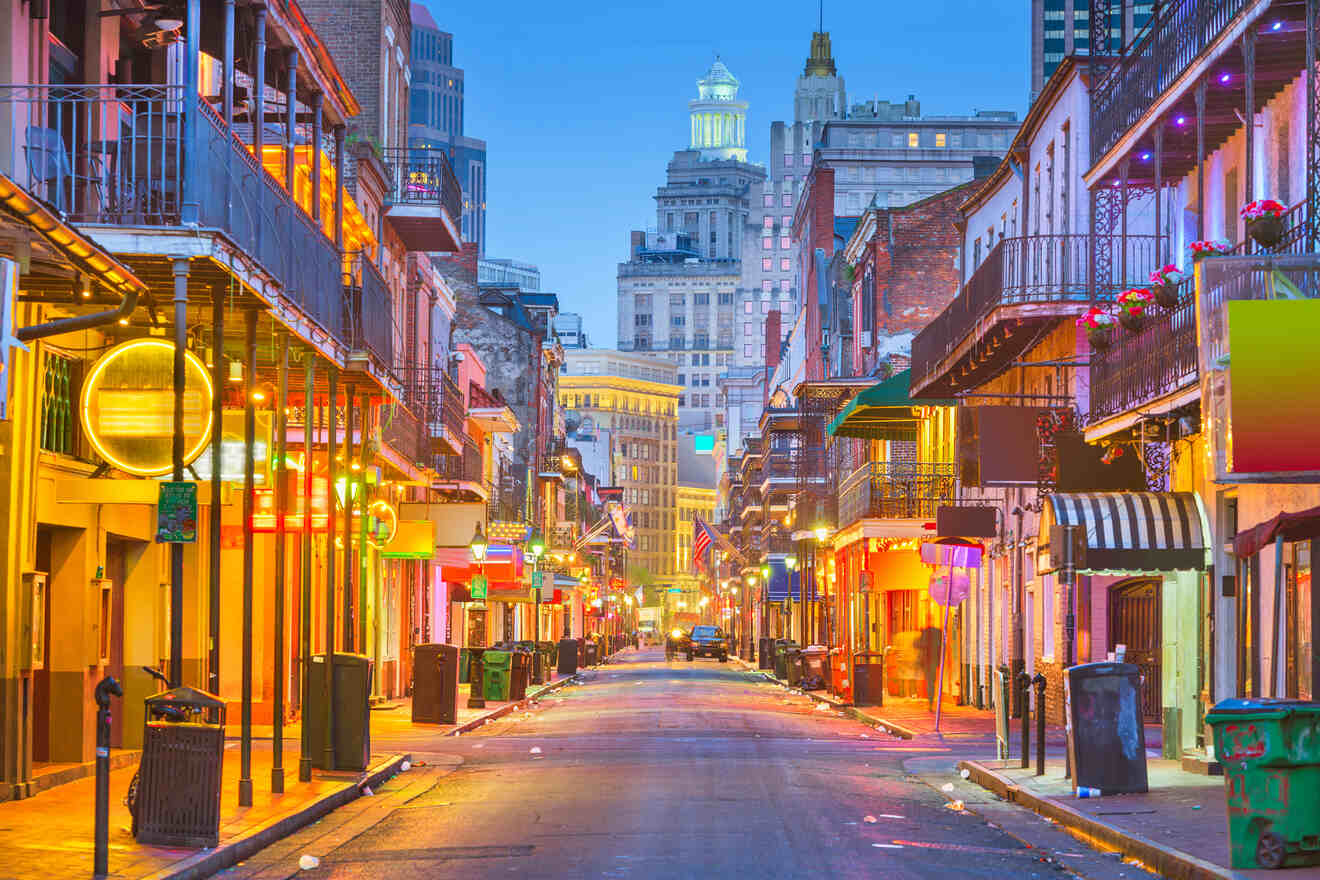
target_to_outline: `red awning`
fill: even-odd
[[[1234,538],[1234,552],[1239,558],[1251,556],[1281,537],[1288,542],[1320,538],[1320,506],[1303,511],[1292,513],[1282,512],[1272,519],[1249,529],[1239,532]]]

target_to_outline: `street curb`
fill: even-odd
[[[917,736],[916,732],[904,726],[886,719],[868,714],[853,706],[828,695],[811,691],[801,691],[804,695],[818,702],[824,703],[863,723],[882,729],[896,737],[907,740],[913,739]],[[770,672],[762,669],[741,658],[737,658],[747,671],[755,672],[770,682],[788,688],[787,683],[777,678]]]
[[[442,735],[447,736],[457,736],[471,731],[483,725],[488,721],[499,719],[518,709],[523,708],[530,702],[556,691],[576,681],[577,677],[576,672],[573,676],[569,676],[543,686],[538,690],[529,694],[522,700],[511,703],[475,718]]]
[[[1243,876],[1231,870],[1096,820],[1055,799],[1034,794],[1002,775],[973,760],[961,760],[958,765],[960,770],[966,770],[971,781],[1009,802],[1029,809],[1080,835],[1136,860],[1169,880],[1232,880]]]
[[[339,788],[303,807],[272,819],[251,831],[239,835],[211,850],[194,855],[179,865],[172,866],[150,875],[142,880],[200,880],[233,866],[361,796],[363,788],[374,788],[397,773],[402,763],[411,760],[410,754],[397,754],[389,757],[375,767],[366,771],[355,781],[347,782]]]

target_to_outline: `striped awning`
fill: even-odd
[[[1148,492],[1102,492],[1047,495],[1043,507],[1037,544],[1039,552],[1038,571],[1045,572],[1057,570],[1057,562],[1052,562],[1049,543],[1052,525],[1082,526],[1086,537],[1086,559],[1079,572],[1141,573],[1208,569],[1211,553],[1208,523],[1199,497],[1193,492],[1158,493]]]

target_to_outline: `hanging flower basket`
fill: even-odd
[[[1188,247],[1194,262],[1208,256],[1219,256],[1231,252],[1232,246],[1227,240],[1221,239],[1214,240],[1202,240],[1192,242]]]
[[[1270,248],[1276,247],[1282,239],[1284,231],[1284,225],[1281,217],[1269,215],[1265,215],[1256,219],[1248,220],[1247,225],[1247,231],[1251,238],[1263,247]]]
[[[1131,289],[1123,292],[1117,297],[1118,311],[1118,319],[1124,328],[1132,332],[1138,332],[1144,324],[1145,312],[1147,308],[1155,302],[1155,295],[1148,289]]]
[[[1092,307],[1075,321],[1078,326],[1084,328],[1087,334],[1088,341],[1093,349],[1100,350],[1108,349],[1112,345],[1115,320],[1114,314],[1096,307]]]
[[[1172,310],[1178,306],[1178,285],[1185,280],[1186,275],[1174,265],[1169,264],[1152,272],[1150,276],[1151,286],[1150,290],[1156,303],[1166,310]]]

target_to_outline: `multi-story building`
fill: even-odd
[[[557,315],[554,320],[554,331],[561,345],[566,349],[585,349],[590,347],[587,335],[583,327],[582,317],[579,313],[564,312]]]
[[[1095,23],[1099,30],[1094,34],[1089,0],[1031,0],[1031,79],[1030,90],[1033,103],[1062,60],[1070,55],[1087,56],[1093,42],[1108,41],[1104,56],[1113,53],[1126,46],[1149,23],[1155,3],[1150,0],[1107,0],[1106,7],[1109,11],[1108,22],[1100,15]]]
[[[678,398],[682,390],[676,383],[678,367],[665,359],[639,354],[600,349],[566,350],[564,371],[559,378],[559,400],[570,421],[581,425],[590,421],[596,429],[609,431],[612,462],[610,474],[599,476],[622,491],[622,501],[631,514],[636,539],[627,554],[630,582],[641,586],[671,581],[675,574],[675,512],[677,481]]]
[[[453,64],[453,34],[441,30],[424,3],[411,3],[411,51],[409,55],[411,78],[411,101],[407,104],[408,144],[415,147],[445,151],[462,186],[463,194],[461,230],[464,242],[476,243],[479,255],[484,257],[486,240],[487,148],[486,141],[465,135],[464,71]]]
[[[535,265],[509,259],[479,258],[477,280],[480,285],[487,286],[516,287],[523,291],[539,291],[541,286],[541,274],[539,268]]]
[[[699,97],[690,103],[690,145],[676,153],[667,167],[667,183],[656,190],[656,230],[631,232],[629,259],[618,267],[618,343],[621,350],[657,352],[677,365],[685,387],[680,400],[679,416],[682,426],[704,430],[721,423],[723,404],[715,379],[731,362],[734,352],[735,305],[746,224],[750,216],[752,191],[764,178],[763,167],[746,162],[745,127],[746,103],[737,99],[738,81],[718,59],[699,83]]]
[[[676,449],[678,461],[674,539],[675,553],[673,585],[689,593],[689,601],[700,601],[696,596],[704,586],[709,586],[710,571],[700,572],[696,570],[692,554],[692,545],[694,534],[694,520],[698,518],[708,524],[714,523],[717,490],[713,449],[707,451],[699,448],[697,435],[680,433]],[[671,594],[665,594],[660,600],[665,601]]]

